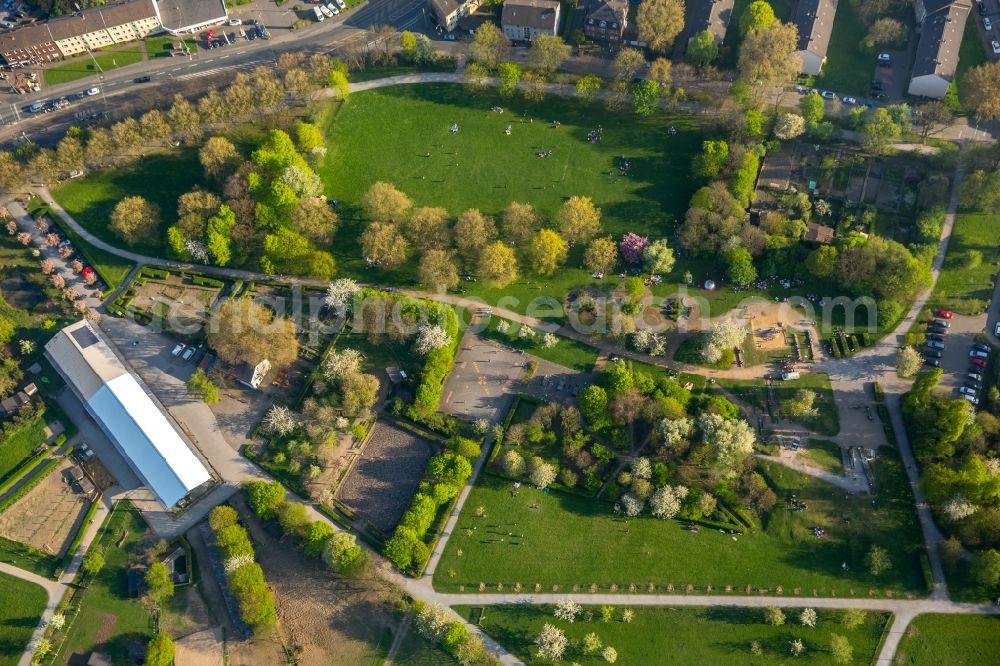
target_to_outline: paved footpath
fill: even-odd
[[[907,439],[899,406],[899,397],[909,386],[895,376],[892,361],[898,338],[907,331],[929,298],[940,271],[954,224],[958,187],[963,175],[960,169],[955,174],[951,199],[937,253],[933,261],[931,286],[917,298],[910,311],[894,332],[873,347],[845,360],[820,362],[814,370],[828,372],[834,385],[855,393],[864,381],[878,381],[882,384],[900,451],[911,484],[936,587],[929,598],[924,600],[882,600],[847,598],[735,597],[672,595],[559,595],[443,594],[433,590],[432,575],[451,531],[447,529],[436,547],[426,575],[417,580],[404,577],[393,571],[381,557],[376,558],[384,576],[417,599],[444,605],[463,603],[550,603],[560,598],[570,597],[589,604],[605,603],[643,605],[724,606],[761,607],[770,605],[830,608],[866,608],[892,611],[895,616],[889,635],[878,658],[878,664],[889,664],[911,619],[922,612],[997,614],[1000,610],[994,606],[953,603],[947,600],[947,588],[937,546],[942,538],[918,485],[918,469]],[[41,187],[39,193],[75,232],[92,245],[136,263],[202,272],[247,280],[279,279],[290,284],[323,288],[327,283],[310,279],[268,275],[247,271],[199,265],[146,256],[118,248],[94,236],[56,204],[47,190]],[[561,327],[559,333],[598,349],[603,354],[611,354],[711,377],[740,377],[745,370],[712,371],[625,350],[606,341],[595,341],[567,327]],[[365,90],[394,85],[458,80],[458,74],[445,73],[401,76],[355,84],[354,90]],[[484,303],[460,297],[420,291],[405,291],[411,295],[474,308]],[[550,331],[554,325],[494,306],[493,313],[508,319]],[[517,659],[484,635],[487,645],[506,664],[518,663]],[[461,494],[449,524],[452,529],[471,488],[471,480]],[[314,518],[327,518],[314,511]]]

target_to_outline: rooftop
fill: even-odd
[[[967,2],[953,2],[945,6],[937,7],[933,13],[929,13],[924,21],[916,51],[911,76],[915,78],[921,76],[936,75],[949,80],[953,78],[958,65],[960,48],[968,15],[971,9]],[[928,12],[933,9],[928,5]]]
[[[503,6],[501,21],[501,25],[521,26],[542,29],[553,29],[560,4],[555,0],[507,0]]]
[[[792,20],[798,30],[800,51],[806,51],[825,56],[829,45],[838,4],[837,0],[800,0]]]
[[[226,19],[228,14],[223,0],[158,0],[157,4],[161,21],[164,27],[171,32],[180,32],[218,21]]]

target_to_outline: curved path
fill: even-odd
[[[890,633],[879,657],[878,664],[889,664],[907,624],[918,614],[930,612],[951,613],[999,613],[1000,609],[987,605],[958,604],[947,600],[947,587],[937,547],[942,538],[918,486],[918,469],[907,438],[899,406],[899,397],[909,384],[896,378],[892,362],[897,340],[909,329],[928,300],[939,275],[953,227],[962,172],[955,173],[951,198],[937,253],[933,261],[931,286],[918,296],[907,315],[892,333],[874,346],[848,359],[816,363],[815,370],[828,372],[835,387],[855,393],[862,381],[878,381],[882,384],[896,437],[912,488],[936,587],[928,600],[906,601],[832,598],[744,597],[668,595],[576,595],[581,602],[645,605],[732,605],[756,607],[772,604],[787,606],[812,606],[828,608],[873,608],[889,610],[896,614]],[[282,276],[168,260],[123,250],[96,237],[76,221],[54,201],[47,189],[39,188],[43,198],[79,236],[96,247],[134,262],[179,270],[191,270],[245,280],[280,280],[290,284],[323,288],[327,282],[305,278]],[[624,350],[606,341],[595,341],[566,326],[561,327],[494,306],[493,313],[508,319],[561,334],[610,354],[712,377],[746,376],[745,372],[711,370]],[[416,581],[387,570],[385,575],[416,598],[445,605],[460,603],[547,603],[568,595],[510,595],[472,594],[450,595],[436,592],[432,585],[433,568],[429,566],[429,574]],[[352,87],[356,91],[406,84],[461,81],[461,75],[454,73],[429,73],[393,77],[358,83]],[[487,304],[481,301],[443,294],[411,290],[402,293],[473,308]],[[457,516],[472,485],[474,474],[454,511]],[[501,649],[496,649],[505,663],[516,663],[516,659]],[[549,85],[552,92],[563,92],[564,86]],[[446,542],[446,535],[437,546],[442,551]]]

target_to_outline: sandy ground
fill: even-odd
[[[223,652],[222,627],[215,628],[191,634],[175,641],[175,663],[187,666],[223,666],[224,662]]]
[[[81,519],[88,505],[88,501],[83,495],[74,493],[68,484],[64,482],[63,472],[73,466],[70,461],[64,460],[41,482],[6,512],[0,515],[0,536],[28,545],[38,550],[55,555],[61,555],[74,526]]]

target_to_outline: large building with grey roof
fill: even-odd
[[[958,66],[960,49],[966,23],[972,6],[965,0],[918,0],[914,6],[916,17],[920,25],[920,35],[916,50],[908,91],[909,95],[938,99],[945,96],[954,79]]]
[[[798,53],[802,60],[802,73],[810,75],[819,75],[825,62],[838,6],[838,0],[799,0],[793,19],[798,32]]]
[[[695,35],[707,31],[711,33],[716,44],[722,45],[733,16],[734,0],[689,0],[685,5],[685,26],[678,39],[686,51],[687,46]]]
[[[210,473],[181,436],[141,379],[129,371],[97,328],[83,320],[61,330],[45,345],[45,355],[139,478],[165,507],[171,508],[187,495],[210,480]]]
[[[540,35],[558,35],[561,5],[557,0],[505,0],[501,16],[501,28],[507,38],[515,42],[532,42]]]

